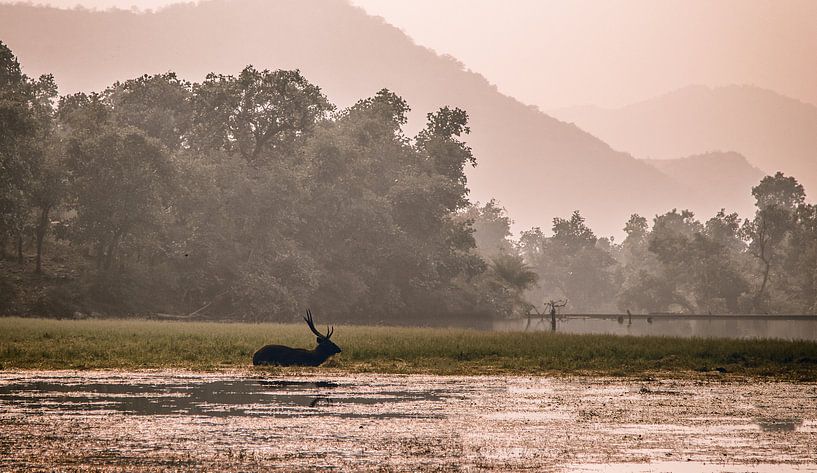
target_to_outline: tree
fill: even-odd
[[[574,310],[586,312],[608,310],[613,305],[616,291],[615,272],[615,261],[609,251],[609,244],[606,240],[597,238],[590,228],[585,224],[585,220],[577,210],[569,219],[553,218],[553,236],[548,238],[538,228],[522,233],[520,240],[520,248],[525,259],[538,274],[542,295],[565,298],[569,300]]]
[[[704,234],[709,238],[735,254],[743,253],[746,249],[746,245],[740,233],[741,227],[741,220],[737,213],[733,213],[727,214],[725,209],[721,209],[715,216],[706,221],[704,229]]]
[[[34,134],[34,123],[27,107],[27,78],[22,74],[19,63],[11,51],[4,43],[0,42],[0,228],[4,250],[6,240],[18,226],[22,218],[23,198],[26,184],[30,176],[30,170],[25,160],[20,156],[25,140]]]
[[[511,302],[508,312],[511,313],[518,310],[521,306],[523,312],[527,313],[531,305],[525,301],[524,296],[525,291],[532,288],[536,283],[538,279],[538,274],[529,267],[519,254],[500,254],[491,259],[490,269],[493,275],[499,283],[506,294],[506,299]]]
[[[36,249],[35,272],[42,273],[42,259],[44,242],[50,227],[50,213],[61,204],[68,195],[68,179],[64,151],[64,145],[58,137],[53,136],[41,144],[42,148],[38,157],[34,171],[34,179],[29,192],[31,205],[34,211]]]
[[[484,257],[489,259],[500,254],[509,254],[515,251],[511,238],[511,232],[510,228],[512,221],[508,216],[506,210],[498,205],[496,200],[492,199],[482,206],[472,205],[459,213],[458,217],[463,221],[469,222],[474,231],[474,237],[477,251]]]
[[[318,87],[308,82],[298,70],[257,71],[253,66],[247,66],[238,76],[209,74],[203,83],[193,86],[193,110],[194,139],[199,149],[220,149],[237,154],[252,165],[259,165],[270,160],[294,152],[293,143],[313,128],[318,120],[324,118],[333,108]]]
[[[793,250],[787,253],[787,258],[783,265],[790,274],[791,299],[796,303],[798,312],[816,314],[817,310],[817,205],[809,204],[802,204],[798,207],[797,216],[797,225],[790,242]]]
[[[381,320],[405,309],[404,296],[397,284],[400,279],[416,270],[409,238],[396,222],[390,192],[394,186],[414,177],[409,168],[413,162],[412,151],[401,130],[408,107],[403,99],[383,89],[374,97],[362,100],[337,114],[334,120],[320,124],[306,141],[301,154],[304,167],[303,180],[302,224],[297,238],[319,263],[317,286],[311,299],[313,306],[333,317],[358,313]],[[407,208],[403,224],[410,225],[414,212],[425,213],[426,208]],[[389,266],[402,259],[403,264],[390,273]],[[419,189],[405,199],[422,196],[423,190]]]
[[[157,139],[170,150],[178,150],[187,140],[192,127],[193,111],[191,100],[192,96],[192,86],[189,82],[179,79],[174,72],[150,76],[146,75],[120,83],[119,81],[107,88],[103,94],[105,103],[109,106],[114,121],[120,126],[132,126],[140,129],[149,137]]]
[[[52,76],[42,76],[31,88],[31,108],[36,124],[35,141],[29,147],[28,151],[32,175],[32,180],[27,193],[29,207],[34,213],[34,230],[36,242],[36,254],[35,273],[42,273],[42,257],[44,240],[50,224],[50,212],[64,199],[66,177],[63,152],[54,121],[55,116],[54,103],[57,96],[57,87]]]
[[[803,186],[792,176],[786,177],[782,172],[778,172],[773,176],[765,176],[758,185],[752,188],[752,194],[755,198],[757,208],[761,210],[772,207],[778,207],[788,209],[793,209],[803,204],[805,197],[805,192]]]
[[[805,195],[803,187],[792,177],[787,177],[779,172],[772,176],[765,176],[759,184],[752,189],[752,193],[756,200],[757,211],[753,220],[746,220],[741,230],[741,234],[749,243],[749,251],[758,260],[760,267],[759,284],[753,297],[754,311],[768,311],[768,286],[784,255],[788,240],[796,226],[796,209],[804,203]]]
[[[626,236],[622,242],[616,256],[622,271],[625,286],[629,278],[639,272],[656,266],[654,254],[650,253],[648,249],[648,244],[650,231],[647,219],[637,214],[632,214],[625,225],[624,229]]]
[[[110,269],[115,261],[120,247],[126,242],[137,248],[140,243],[135,237],[143,234],[156,224],[165,208],[165,202],[169,194],[173,170],[169,157],[160,144],[135,128],[120,129],[107,127],[100,134],[74,136],[68,142],[68,166],[72,176],[71,183],[76,211],[76,217],[73,223],[78,240],[91,243],[96,249],[97,269]]]
[[[175,261],[189,290],[187,294],[188,303],[196,305],[209,300],[211,293],[220,294],[221,309],[237,313],[246,318],[260,320],[298,312],[297,306],[313,294],[321,273],[313,257],[299,239],[303,222],[308,219],[304,155],[305,146],[333,108],[317,86],[310,83],[297,71],[259,71],[249,65],[238,76],[209,74],[203,83],[191,86],[192,128],[187,138],[181,126],[172,136],[180,136],[183,147],[176,157],[180,167],[182,184],[177,202],[177,222],[169,229],[178,239]],[[183,123],[187,86],[173,77],[154,78],[131,89],[164,91],[176,98],[177,105],[169,108],[175,123]]]
[[[748,287],[735,263],[740,250],[735,242],[739,220],[735,214],[726,215],[722,210],[703,226],[688,209],[680,212],[675,209],[655,218],[653,229],[648,238],[648,249],[655,257],[657,264],[640,269],[627,284],[620,301],[621,306],[627,305],[651,311],[672,311],[681,310],[688,313],[717,312],[733,313],[738,311],[739,301]]]
[[[103,132],[105,128],[112,126],[112,111],[102,95],[97,93],[86,94],[82,92],[60,97],[57,112],[57,117],[61,126],[68,135],[76,136],[93,135]]]
[[[298,239],[320,262],[320,283],[313,298],[315,305],[328,313],[340,314],[359,313],[382,320],[397,316],[428,316],[458,309],[462,287],[475,274],[484,271],[484,263],[471,252],[474,242],[470,225],[455,218],[455,212],[466,203],[464,179],[441,173],[436,162],[461,158],[460,169],[468,160],[464,145],[456,139],[465,127],[443,126],[445,113],[429,115],[429,126],[421,132],[422,144],[412,145],[402,132],[409,107],[402,98],[385,89],[339,113],[334,121],[321,124],[306,142],[302,154],[305,164],[303,230]]]
[[[32,80],[22,73],[17,59],[6,45],[0,42],[0,244],[4,252],[6,239],[13,234],[17,237],[17,247],[18,259],[22,263],[22,242],[24,229],[28,222],[31,192],[37,180],[35,173],[43,151],[43,147],[51,131],[52,101],[56,94],[56,86],[51,76],[45,75],[36,80]]]
[[[678,298],[674,284],[665,277],[645,269],[642,269],[628,276],[618,296],[618,309],[637,311],[650,313],[670,311]]]
[[[427,114],[427,127],[420,132],[416,138],[417,147],[421,152],[425,152],[433,165],[435,172],[464,187],[467,181],[464,171],[466,165],[476,166],[476,160],[470,147],[458,138],[469,133],[467,112],[458,108],[450,108],[446,106],[436,112]],[[461,197],[448,206],[453,209],[460,207],[464,204],[464,196],[468,192],[461,192]]]

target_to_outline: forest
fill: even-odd
[[[651,219],[635,214],[622,223],[626,236],[621,242],[596,235],[579,212],[553,219],[551,226],[532,228],[513,238],[510,217],[498,202],[470,203],[465,169],[478,163],[466,141],[469,131],[467,111],[445,106],[427,116],[426,126],[414,137],[404,134],[410,104],[386,88],[341,110],[297,70],[259,70],[249,65],[235,75],[210,74],[200,83],[190,83],[171,72],[116,82],[100,92],[60,96],[53,76],[27,77],[12,51],[0,41],[0,313],[68,317],[172,314],[224,320],[291,321],[307,306],[331,321],[386,324],[467,323],[516,316],[541,307],[546,300],[567,299],[566,312],[701,313],[817,313],[817,206],[807,203],[805,191],[795,178],[779,173],[763,178],[751,191],[756,201],[755,215],[745,220],[725,209],[703,221],[688,211],[674,209]]]

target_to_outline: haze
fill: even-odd
[[[817,105],[817,60],[813,60],[817,44],[817,1],[791,0],[785,2],[729,0],[720,2],[676,0],[659,2],[640,0],[607,2],[518,0],[510,4],[487,0],[417,0],[409,2],[382,0],[352,0],[354,4],[402,29],[418,43],[457,58],[469,68],[489,78],[504,93],[546,110],[582,104],[617,107],[693,84],[711,85],[751,84]],[[40,3],[63,7],[82,5],[89,8],[155,8],[175,2],[166,0],[51,0]]]
[[[270,471],[470,470],[491,471],[814,471],[817,417],[817,28],[816,0],[0,0],[0,425],[0,462],[7,471]]]

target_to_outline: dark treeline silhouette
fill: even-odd
[[[4,313],[52,315],[171,313],[239,320],[291,320],[308,305],[331,320],[396,324],[485,320],[528,311],[531,302],[565,297],[568,311],[729,312],[815,312],[817,253],[817,211],[805,202],[803,188],[790,176],[767,177],[752,191],[757,201],[756,218],[745,222],[723,212],[702,224],[687,210],[657,216],[651,230],[645,218],[634,215],[626,225],[627,238],[620,244],[596,236],[579,213],[554,220],[552,237],[535,227],[515,241],[510,238],[510,219],[498,204],[470,205],[464,169],[477,162],[463,136],[469,133],[467,112],[446,106],[427,116],[427,125],[412,138],[403,133],[409,107],[403,99],[386,89],[345,109],[338,109],[297,70],[260,71],[249,65],[236,76],[209,74],[202,83],[188,83],[170,72],[116,83],[98,93],[58,96],[53,77],[28,78],[10,50],[0,42],[0,309]]]
[[[202,83],[191,84],[169,73],[115,83],[102,92],[57,97],[52,77],[27,78],[9,49],[1,45],[2,191],[2,250],[5,257],[1,288],[4,313],[67,314],[77,313],[128,314],[162,313],[206,315],[241,320],[289,320],[307,304],[333,320],[400,322],[423,318],[490,317],[509,298],[487,265],[475,252],[470,224],[457,216],[468,203],[464,168],[476,162],[462,138],[469,130],[465,111],[446,107],[428,115],[427,126],[411,139],[402,133],[409,105],[387,89],[344,110],[336,110],[317,87],[296,71],[260,71],[249,66],[235,76],[210,74]],[[32,251],[36,260],[32,276],[22,269]],[[52,255],[44,265],[43,252]]]

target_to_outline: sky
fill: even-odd
[[[694,84],[709,85],[748,84],[766,88],[817,105],[817,0],[577,0],[349,0],[403,30],[418,43],[457,58],[469,68],[486,76],[504,93],[545,110],[591,104],[606,107],[622,106]],[[68,8],[78,4],[91,8],[121,7],[156,8],[175,0],[39,0],[35,2]]]

